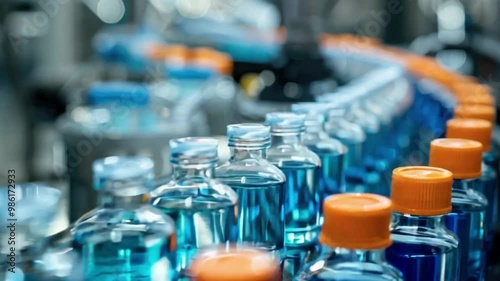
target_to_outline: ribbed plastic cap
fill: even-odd
[[[393,172],[392,176],[391,197],[393,205],[393,211],[401,213],[414,215],[427,216],[442,215],[450,212],[452,207],[451,204],[452,185],[453,179],[451,172],[442,168],[420,166],[398,167]]]
[[[228,75],[232,74],[233,70],[233,62],[232,58],[228,55],[224,53],[219,52],[209,48],[197,48],[192,50],[191,55],[191,62],[196,65],[203,66],[207,66],[212,68],[216,70],[222,74]]]
[[[307,102],[303,103],[292,104],[291,109],[292,113],[306,115],[305,124],[306,126],[311,125],[320,125],[324,123],[326,119],[326,115],[331,107],[324,105],[320,103]]]
[[[387,198],[379,195],[371,194],[346,194],[331,195],[324,202],[324,224],[319,239],[321,243],[330,247],[338,247],[350,249],[376,249],[385,248],[391,245],[389,226],[391,219],[391,201]]]
[[[465,139],[447,138],[442,139],[436,139],[431,142],[430,153],[429,166],[442,168],[448,170],[453,173],[453,179],[467,179],[476,178],[481,175],[482,151],[482,146],[480,142]]]
[[[96,160],[93,163],[93,169],[94,189],[99,190],[109,187],[112,187],[118,184],[140,184],[147,188],[153,188],[154,172],[154,163],[150,158],[142,157],[125,157],[114,156]]]
[[[481,119],[486,120],[492,123],[495,123],[496,115],[496,111],[495,107],[491,106],[481,105],[460,105],[455,108],[454,113],[454,118],[468,118]]]
[[[245,123],[239,124],[228,125],[227,128],[228,145],[231,147],[236,145],[250,147],[267,147],[271,145],[271,140],[270,127],[261,124],[253,123]]]
[[[457,95],[457,100],[459,104],[464,105],[481,105],[494,106],[496,102],[493,96],[489,94],[473,94],[467,95],[463,94],[465,95]]]
[[[100,83],[95,83],[90,86],[87,91],[87,103],[92,106],[117,104],[134,107],[137,106],[144,106],[149,104],[149,91],[146,85],[138,83],[128,82],[98,82]]]
[[[458,100],[459,104],[468,105],[484,105],[495,106],[495,98],[491,95],[491,91],[489,87],[485,85],[477,83],[462,82],[452,84],[452,90]]]
[[[481,143],[483,147],[483,152],[488,152],[491,148],[491,140],[493,131],[493,127],[491,123],[485,120],[478,119],[454,118],[456,119],[451,119],[447,122],[446,137],[449,138],[456,138],[467,139],[477,141]]]
[[[170,143],[171,163],[178,163],[189,164],[190,162],[199,163],[210,163],[217,162],[218,158],[218,141],[212,138],[196,137],[186,137],[188,138],[183,138],[171,140]]]
[[[196,258],[193,263],[190,269],[191,280],[196,281],[281,281],[281,273],[278,263],[267,253],[255,250],[235,250],[219,251],[201,258]]]
[[[303,131],[305,123],[305,116],[296,114],[289,112],[277,112],[275,113],[270,113],[266,114],[265,124],[271,127],[271,131],[289,132],[288,131],[294,132],[292,131]]]

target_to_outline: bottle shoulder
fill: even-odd
[[[403,226],[393,225],[391,228],[391,238],[394,244],[395,243],[412,244],[421,246],[426,245],[439,248],[445,251],[451,250],[458,249],[459,241],[455,234],[449,230],[444,226],[437,228],[431,228],[415,226]]]
[[[229,186],[215,179],[203,177],[186,177],[182,178],[174,179],[168,183],[158,187],[150,193],[150,201],[153,206],[166,202],[175,202],[182,203],[183,206],[187,208],[198,204],[209,205],[216,204],[220,206],[229,206],[234,205],[238,202],[238,197],[235,191]]]
[[[85,214],[75,222],[74,227],[70,230],[75,236],[84,237],[98,232],[103,233],[119,232],[128,234],[137,233],[141,233],[145,235],[150,234],[160,234],[170,236],[175,230],[175,225],[172,219],[155,208],[149,205],[144,205],[136,209],[130,210],[116,208],[101,208],[95,209]]]
[[[277,166],[281,166],[281,163],[288,162],[303,163],[306,165],[319,166],[321,165],[321,161],[318,155],[305,146],[303,145],[283,145],[273,146],[268,149],[267,156],[267,160],[273,164]]]
[[[394,267],[387,263],[372,263],[368,262],[354,261],[349,257],[345,257],[341,255],[321,255],[321,256],[307,264],[297,276],[296,281],[316,280],[335,281],[347,280],[368,281],[403,281],[402,273]]]
[[[252,184],[281,184],[286,181],[286,177],[283,172],[270,162],[264,159],[248,158],[246,159],[232,162],[228,162],[216,168],[216,178],[220,181],[231,186],[231,183]]]
[[[479,211],[485,209],[487,205],[487,200],[483,194],[475,190],[469,188],[465,190],[452,190],[452,206],[455,208],[462,208],[474,210],[478,210]]]

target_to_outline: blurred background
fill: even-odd
[[[321,0],[315,1],[292,0],[1,0],[0,9],[0,182],[7,183],[7,169],[15,169],[17,182],[42,181],[60,187],[66,194],[70,185],[73,201],[96,201],[85,192],[91,189],[90,163],[92,159],[115,154],[136,154],[154,157],[159,180],[168,179],[168,139],[191,135],[224,136],[226,124],[244,121],[261,121],[266,112],[288,108],[290,103],[311,100],[320,92],[331,92],[356,77],[356,73],[346,78],[350,65],[346,64],[333,70],[327,67],[318,49],[320,35],[348,33],[370,38],[417,54],[435,57],[444,67],[463,74],[476,76],[480,82],[490,85],[496,97],[500,79],[500,1],[494,0]],[[100,87],[94,83],[102,81],[125,81],[147,86],[149,102],[155,106],[152,116],[131,117],[128,111],[125,123],[116,124],[108,114],[92,106],[100,104]],[[193,69],[177,69],[177,61],[185,59],[186,48],[200,48],[195,55],[195,65],[213,64],[216,74]],[[93,205],[66,204],[60,213],[66,214],[54,231],[64,229],[72,221]],[[116,84],[114,89],[119,92],[131,84]],[[140,118],[154,128],[144,129]],[[135,100],[130,107],[138,106],[142,102]],[[99,126],[112,122],[113,128]],[[283,69],[295,69],[291,74]],[[101,134],[94,134],[98,127]]]

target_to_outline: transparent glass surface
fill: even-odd
[[[240,148],[233,148],[231,157],[227,163],[217,168],[216,172],[216,176],[218,180],[228,185],[236,191],[239,199],[238,204],[238,220],[232,231],[232,240],[238,243],[245,243],[264,250],[282,250],[284,246],[285,218],[284,219],[285,187],[286,177],[279,169],[263,158],[265,150],[265,148],[248,150]]]
[[[386,262],[384,253],[385,249],[367,251],[361,250],[353,250],[338,248],[333,249],[331,248],[323,247],[323,250],[319,257],[304,266],[294,279],[296,281],[308,281],[312,280],[319,281],[384,281],[388,280],[395,281],[400,281],[404,280],[402,276],[401,272]]]
[[[50,227],[56,215],[62,195],[59,190],[42,184],[30,183],[14,184],[0,187],[0,204],[4,207],[0,213],[1,225],[0,232],[0,236],[5,242],[1,243],[0,250],[2,257],[0,260],[5,262],[7,253],[8,255],[11,251],[10,247],[14,247],[16,252],[30,248],[34,250],[44,245],[45,239],[50,233],[48,233]]]
[[[278,135],[273,135],[272,140],[272,145],[268,152],[267,159],[284,173],[286,177],[285,200],[285,245],[290,247],[304,245],[314,243],[318,235],[320,224],[320,210],[321,198],[319,181],[320,177],[321,161],[317,155],[306,147],[301,144],[301,139],[300,132],[294,133]]]
[[[452,281],[459,280],[459,260],[460,258],[458,238],[449,230],[445,227],[442,216],[423,217],[394,213],[391,228],[392,245],[386,251],[386,255],[387,261],[400,270],[403,274],[405,281],[412,281],[427,280],[430,281]]]
[[[347,147],[346,162],[346,167],[357,166],[362,166],[363,156],[363,145],[366,140],[366,136],[362,128],[358,125],[350,122],[346,120],[342,117],[330,117],[325,125],[325,130],[327,134],[331,137],[340,141]]]
[[[487,206],[487,200],[482,194],[474,190],[477,182],[474,178],[469,180],[454,180],[452,194],[452,211],[445,216],[445,223],[446,227],[456,234],[460,242],[460,280],[483,280],[484,276],[485,248],[486,223],[485,219]]]
[[[175,260],[175,267],[179,278],[185,278],[192,258],[196,253],[198,249],[211,245],[222,244],[230,241],[232,232],[238,216],[237,195],[230,187],[214,179],[215,166],[217,162],[217,140],[208,138],[184,138],[170,141],[171,161],[174,171],[170,182],[157,188],[151,192],[150,204],[171,217],[175,220],[177,235],[177,246]]]

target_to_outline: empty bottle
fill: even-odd
[[[300,103],[292,105],[292,112],[306,115],[305,126],[305,133],[303,137],[303,144],[320,157],[322,165],[320,176],[320,193],[323,194],[323,199],[330,195],[342,192],[344,188],[344,170],[345,156],[347,152],[347,148],[339,141],[328,136],[324,130],[325,117],[327,110],[318,103]]]
[[[400,270],[403,274],[405,281],[457,281],[459,276],[459,242],[455,234],[446,228],[442,217],[451,211],[452,184],[453,180],[451,172],[437,167],[410,166],[397,168],[393,172],[391,194],[391,198],[393,205],[393,220],[391,226],[392,245],[386,250],[386,257],[389,262]]]
[[[100,195],[100,207],[86,214],[78,220],[72,230],[75,246],[80,252],[84,270],[84,280],[100,281],[123,280],[171,280],[175,275],[170,263],[171,251],[175,249],[175,226],[170,218],[151,206],[144,203],[148,193],[153,187],[153,161],[147,158],[137,157],[109,157],[95,161],[93,165],[94,181],[94,188],[98,190]]]
[[[460,138],[474,140],[480,142],[483,147],[483,155],[482,172],[479,180],[479,184],[476,186],[478,191],[485,195],[488,202],[488,206],[486,212],[487,231],[486,242],[486,247],[487,251],[491,251],[493,244],[494,229],[498,218],[498,195],[497,180],[498,180],[496,171],[485,163],[484,159],[488,158],[491,148],[491,141],[493,128],[491,123],[487,121],[479,119],[467,119],[452,119],[447,122],[446,138]]]
[[[168,184],[160,186],[151,192],[150,203],[164,213],[172,217],[176,223],[177,237],[177,245],[175,266],[180,278],[184,278],[192,257],[199,248],[216,244],[224,243],[230,240],[232,230],[238,215],[237,210],[237,194],[228,186],[214,179],[215,169],[218,160],[217,147],[217,140],[209,138],[189,138],[170,140],[171,162],[173,166],[173,172],[172,179]]]
[[[391,202],[388,198],[378,195],[357,193],[359,194],[342,194],[332,195],[324,201],[324,224],[319,239],[323,247],[320,256],[306,265],[300,272],[294,280],[299,281],[313,280],[318,281],[342,281],[346,280],[367,281],[402,281],[402,273],[385,261],[385,249],[391,245],[389,226],[391,218]]]
[[[267,159],[273,164],[283,171],[286,177],[285,200],[285,247],[303,246],[314,243],[317,237],[320,225],[320,214],[319,216],[321,196],[319,185],[319,175],[321,162],[318,156],[302,144],[302,136],[304,132],[304,128],[305,116],[288,113],[270,113],[266,115],[266,124],[271,127],[272,145],[268,151]]]
[[[216,169],[216,178],[227,185],[237,192],[239,200],[238,220],[231,234],[233,236],[232,241],[236,241],[238,244],[243,243],[269,251],[281,251],[284,247],[284,234],[285,230],[284,215],[285,175],[276,167],[266,160],[267,150],[271,144],[270,128],[264,125],[247,123],[243,124],[229,125],[227,129],[228,145],[231,150],[231,156],[229,162]]]
[[[210,250],[195,257],[189,272],[190,280],[195,281],[239,281],[243,280],[248,281],[278,281],[282,280],[278,260],[268,253],[250,248],[243,248],[229,247]]]
[[[484,247],[486,231],[485,216],[487,205],[487,201],[483,194],[479,193],[475,189],[478,183],[477,179],[481,176],[482,150],[482,144],[476,141],[463,139],[450,139],[436,139],[431,142],[430,153],[429,166],[438,167],[448,170],[453,173],[454,181],[452,191],[452,211],[445,216],[445,225],[458,236],[460,243],[461,258],[460,259],[460,280],[484,280]]]

